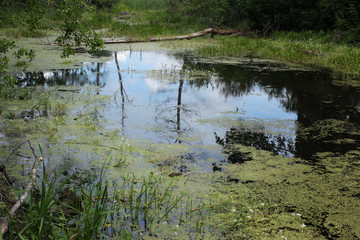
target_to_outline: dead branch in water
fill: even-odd
[[[185,35],[176,36],[164,37],[157,38],[139,39],[130,39],[132,38],[126,39],[114,39],[104,40],[104,44],[128,43],[151,42],[162,41],[181,40],[194,38],[203,36],[209,34],[227,35],[236,34],[242,34],[238,32],[233,30],[224,30],[213,28],[208,28],[201,31]]]
[[[31,180],[28,184],[26,188],[24,193],[13,206],[9,212],[9,216],[2,217],[0,219],[1,225],[1,229],[3,236],[8,230],[9,225],[8,221],[8,217],[10,216],[13,217],[18,209],[19,209],[21,205],[28,196],[34,184],[36,177],[37,167],[37,163],[42,161],[43,159],[36,154],[34,149],[32,145],[31,144],[30,140],[28,140],[28,143],[35,157],[35,160],[32,169],[32,173]]]
[[[0,165],[0,172],[2,172],[9,186],[13,185],[12,184],[12,181],[6,170],[6,169],[5,165]]]

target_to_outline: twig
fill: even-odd
[[[23,195],[21,196],[20,197],[16,203],[14,204],[9,213],[10,216],[13,217],[18,209],[19,209],[21,205],[28,196],[32,188],[36,178],[37,166],[37,162],[40,162],[44,159],[36,154],[34,149],[32,145],[31,144],[30,140],[28,140],[28,143],[32,151],[34,156],[35,156],[35,160],[32,169],[32,175],[31,180],[28,184]],[[2,235],[4,235],[8,230],[9,225],[8,220],[9,215],[5,217],[0,217]]]
[[[193,171],[187,172],[187,173],[182,176],[185,177],[193,173],[195,173],[206,174],[206,173],[209,168],[209,166],[206,170],[202,171]]]
[[[68,141],[64,143],[67,144],[72,144],[87,145],[93,145],[95,144],[83,142],[74,142]],[[121,149],[119,148],[114,147],[110,146],[107,146],[99,144],[100,145],[96,145],[96,146],[100,147],[107,148],[118,151]]]
[[[211,205],[207,207],[203,206],[205,207],[202,207],[202,208],[206,208],[210,209],[215,207],[223,205],[224,204],[214,204],[216,205]],[[189,211],[190,212],[194,212],[200,210],[201,210],[201,207],[198,208],[195,208]]]
[[[16,155],[16,151],[24,144],[28,141],[25,141],[20,144],[14,149],[12,151],[8,157],[7,157],[6,161],[8,161],[13,154]]]
[[[6,179],[8,184],[9,184],[11,187],[12,183],[11,179],[6,170],[6,169],[5,165],[0,165],[0,171],[4,174],[5,178]]]

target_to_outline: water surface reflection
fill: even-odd
[[[359,146],[360,138],[358,134],[360,120],[360,98],[359,89],[352,87],[342,87],[332,84],[331,76],[327,72],[301,71],[267,68],[249,68],[239,63],[205,63],[186,53],[158,52],[139,52],[123,51],[114,53],[114,60],[104,63],[85,63],[81,69],[28,73],[18,77],[22,85],[65,85],[98,86],[98,94],[114,96],[114,103],[106,107],[102,116],[107,119],[106,126],[111,129],[119,129],[131,138],[149,139],[154,142],[163,143],[176,143],[200,145],[223,145],[226,153],[226,146],[240,144],[257,148],[286,156],[297,156],[310,160],[315,152],[328,151],[344,152]],[[322,132],[322,124],[330,119],[336,122],[336,126],[351,130],[341,136],[335,132],[327,134],[322,138],[312,138],[311,134]],[[229,152],[229,162],[239,162],[249,160],[244,153]],[[337,140],[351,137],[351,143]],[[225,160],[217,155],[218,160]]]

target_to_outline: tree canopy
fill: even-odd
[[[265,35],[274,30],[300,31],[304,30],[325,31],[334,31],[338,37],[344,38],[350,43],[357,43],[360,39],[360,5],[358,0],[316,0],[312,1],[302,0],[168,0],[168,7],[169,11],[186,15],[191,16],[209,25],[226,26],[236,27],[260,32]]]

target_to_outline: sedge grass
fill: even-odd
[[[195,51],[201,56],[220,57],[224,56],[239,57],[244,57],[248,56],[271,59],[285,61],[300,64],[309,64],[321,67],[330,68],[336,72],[340,72],[344,74],[360,76],[360,49],[356,47],[343,44],[339,44],[327,41],[318,37],[312,38],[308,37],[303,39],[295,38],[289,38],[289,35],[283,35],[279,34],[270,39],[253,37],[218,37],[206,40],[206,44],[197,47]]]
[[[142,179],[138,179],[134,176],[124,177],[122,185],[117,192],[114,199],[119,203],[117,210],[118,215],[117,217],[122,223],[127,222],[132,224],[129,227],[128,232],[135,228],[144,227],[143,231],[151,231],[152,225],[160,222],[168,218],[170,214],[179,203],[184,196],[182,193],[180,196],[175,196],[173,192],[174,189],[171,182],[166,185],[165,181],[161,176],[157,177],[152,173],[147,177],[143,177]]]
[[[179,16],[174,15],[170,15],[165,11],[146,11],[140,13],[134,12],[132,16],[126,21],[115,21],[110,25],[108,26],[108,30],[101,33],[103,37],[123,37],[140,38],[144,39],[145,38],[166,36],[181,35],[201,30],[205,27],[203,24],[197,23],[191,23],[191,19],[185,18],[187,17],[182,18]]]

